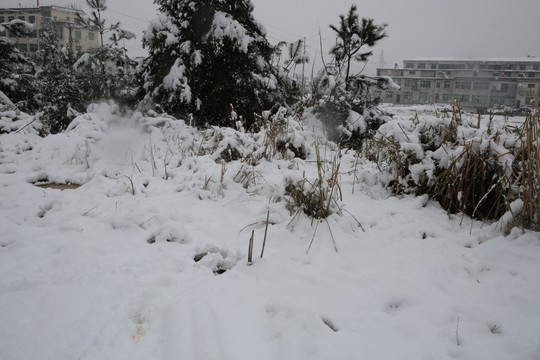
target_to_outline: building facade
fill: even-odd
[[[0,8],[0,23],[7,22],[16,19],[24,21],[33,24],[34,28],[33,32],[27,37],[16,37],[8,31],[0,32],[0,36],[4,36],[16,43],[19,50],[27,56],[31,58],[40,50],[45,46],[45,38],[47,34],[54,33],[61,47],[65,47],[75,52],[79,52],[98,47],[99,43],[97,31],[86,28],[76,23],[77,13],[84,14],[82,10],[73,8],[54,6],[40,6],[42,7],[24,8]]]
[[[396,65],[393,69],[377,69],[377,76],[389,76],[401,87],[399,91],[388,91],[380,93],[384,102],[408,104],[439,103],[452,103],[458,101],[464,109],[482,112],[488,108],[501,106],[518,107],[530,105],[532,99],[539,100],[540,78],[540,59],[532,57],[527,58],[488,59],[430,58],[405,60],[402,69]]]

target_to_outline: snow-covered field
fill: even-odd
[[[310,359],[513,359],[540,359],[540,234],[513,229],[506,237],[497,224],[482,223],[457,215],[448,215],[438,204],[419,196],[394,197],[379,185],[379,172],[374,164],[357,160],[352,152],[339,154],[324,138],[317,123],[309,117],[300,123],[289,120],[296,147],[303,144],[307,150],[307,160],[278,157],[270,161],[220,161],[231,148],[242,149],[241,157],[263,157],[264,134],[251,136],[228,129],[198,132],[181,121],[133,114],[126,118],[114,114],[114,106],[102,105],[76,119],[67,132],[42,138],[37,135],[37,121],[19,131],[0,135],[0,359]],[[317,172],[315,142],[329,163],[340,163],[341,214],[335,213],[317,225],[304,215],[292,217],[286,207],[285,179],[315,178]],[[428,107],[404,108],[393,108],[398,116],[434,116]],[[14,114],[2,113],[0,127],[22,128],[32,119],[24,118],[13,124]],[[255,254],[252,266],[247,265],[248,240],[254,230]],[[35,185],[49,183],[82,185],[63,190]],[[269,224],[264,258],[260,258],[268,210]]]

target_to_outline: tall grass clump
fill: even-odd
[[[540,159],[539,120],[538,107],[535,101],[533,101],[532,108],[532,112],[528,114],[524,123],[520,134],[521,140],[521,145],[518,150],[520,154],[519,162],[516,164],[518,168],[517,179],[520,186],[520,199],[523,205],[521,211],[517,217],[517,223],[525,228],[540,230]]]
[[[384,183],[396,194],[411,193],[419,195],[428,194],[430,198],[436,200],[450,213],[461,213],[480,220],[495,221],[502,218],[511,226],[515,225],[530,229],[540,229],[540,149],[537,105],[533,103],[533,110],[519,126],[508,126],[505,121],[496,122],[491,114],[487,123],[482,124],[480,116],[477,121],[464,121],[459,105],[454,107],[451,116],[442,116],[421,118],[417,115],[409,120],[395,120],[382,126],[375,137],[364,149],[370,159],[377,162],[383,173],[391,174],[390,179]]]
[[[286,191],[287,197],[287,207],[291,215],[297,215],[302,212],[313,219],[325,219],[331,214],[339,211],[338,201],[341,201],[342,197],[341,187],[339,183],[339,173],[340,165],[335,159],[329,166],[321,157],[319,146],[315,145],[317,168],[317,175],[313,180],[309,180],[304,172],[301,179],[296,181],[291,178],[287,179]]]

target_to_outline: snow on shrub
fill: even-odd
[[[39,119],[42,114],[38,113],[33,116],[19,110],[15,105],[11,104],[12,105],[0,105],[0,134],[21,132],[25,133],[40,134],[43,128],[43,124]]]
[[[487,124],[468,116],[464,119],[459,107],[455,107],[452,113],[433,116],[417,116],[407,119],[395,119],[381,126],[374,138],[366,148],[367,156],[378,163],[381,170],[392,175],[391,180],[385,184],[396,193],[428,194],[451,213],[463,213],[478,219],[495,220],[500,218],[509,210],[517,210],[510,204],[526,195],[524,190],[531,189],[530,201],[538,203],[538,172],[534,166],[534,173],[527,169],[527,164],[536,160],[539,143],[537,130],[530,128],[538,118],[537,113],[529,115],[524,125],[515,126],[499,121],[494,125],[492,115]],[[529,219],[527,227],[536,227],[540,222]],[[527,150],[523,145],[528,141]],[[536,185],[528,185],[531,181]]]

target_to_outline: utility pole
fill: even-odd
[[[302,63],[302,98],[305,94],[305,78],[304,74],[305,66],[305,62],[303,58]],[[306,54],[306,37],[304,37],[303,52],[304,57]]]

